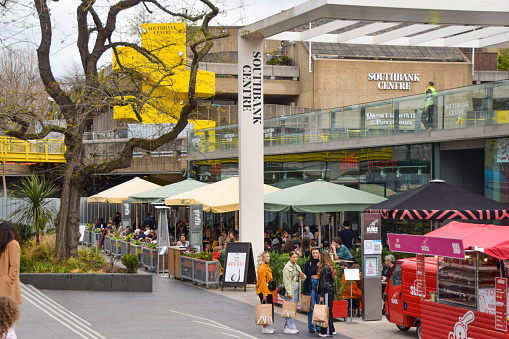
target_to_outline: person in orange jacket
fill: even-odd
[[[270,253],[265,251],[262,255],[261,262],[258,268],[257,274],[258,278],[256,286],[256,291],[262,303],[265,302],[272,304],[272,318],[274,321],[274,306],[273,301],[275,297],[275,291],[270,291],[268,287],[268,283],[273,280],[272,272],[268,264],[270,261]],[[262,329],[262,333],[271,334],[276,331],[269,325],[264,325]]]
[[[362,301],[362,275],[360,272],[359,277],[360,275],[360,280],[356,281],[352,281],[352,299],[358,299],[359,301],[360,306],[362,309],[361,299]],[[350,298],[350,281],[346,282],[345,279],[345,275],[343,274],[342,280],[344,287],[343,298],[348,299]],[[360,266],[357,264],[353,264],[351,268],[352,269],[359,269],[360,271]]]

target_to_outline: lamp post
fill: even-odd
[[[332,231],[331,224],[335,225],[334,218],[335,213],[331,212],[327,212],[326,214],[328,218],[329,224],[329,241],[328,243],[330,247],[332,236]],[[331,221],[332,219],[332,223]]]

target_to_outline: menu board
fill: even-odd
[[[501,331],[506,332],[507,330],[507,278],[496,278],[495,282],[496,298],[495,326],[495,329]]]
[[[416,277],[415,286],[417,291],[417,295],[421,297],[425,297],[426,295],[426,290],[425,269],[425,256],[417,253],[416,258]]]

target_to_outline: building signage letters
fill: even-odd
[[[243,65],[242,70],[242,101],[243,103],[242,108],[245,113],[250,112],[252,116],[252,124],[262,124],[262,55],[260,51],[252,53],[251,63]]]
[[[366,112],[366,119],[370,125],[390,125],[394,124],[394,113],[376,113]],[[399,125],[403,125],[412,126],[415,119],[415,113],[399,113]],[[408,119],[410,120],[403,120]]]
[[[456,116],[461,114],[465,114],[465,109],[470,107],[470,105],[468,101],[463,101],[465,102],[461,102],[446,104],[445,107],[445,111],[447,111],[447,115],[452,116]]]
[[[414,74],[392,73],[368,73],[368,81],[378,81],[377,87],[381,90],[410,90],[410,82],[420,82],[420,74]]]
[[[464,252],[463,243],[461,239],[442,238],[421,236],[401,234],[388,234],[388,244],[391,251],[412,253],[443,256],[455,258],[464,258]]]

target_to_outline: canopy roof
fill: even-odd
[[[128,197],[129,202],[144,203],[161,203],[165,198],[182,193],[207,185],[206,183],[200,182],[190,178],[189,179],[161,187],[135,194]]]
[[[433,180],[427,184],[397,196],[393,197],[386,201],[369,207],[365,212],[372,213],[381,213],[383,219],[418,219],[441,220],[461,219],[466,220],[499,220],[509,218],[509,206],[469,191],[464,189],[458,188],[448,184],[441,180]]]
[[[268,211],[286,211],[314,213],[345,211],[362,211],[372,204],[386,200],[386,198],[344,186],[323,181],[319,179],[313,182],[299,185],[268,194],[264,198],[264,208]]]
[[[509,227],[505,226],[500,226],[481,224],[474,224],[464,223],[456,221],[453,221],[434,231],[427,233],[425,236],[445,238],[453,238],[462,239],[464,248],[467,249],[476,250],[487,254],[491,256],[502,260],[509,259]]]
[[[87,202],[90,203],[106,202],[113,203],[122,203],[122,200],[127,200],[128,196],[161,187],[161,186],[142,179],[136,176],[135,178],[123,183],[103,191],[92,196],[87,198]]]
[[[203,204],[203,210],[207,212],[222,213],[239,210],[239,177],[236,176],[183,193],[175,195],[165,199],[164,201],[166,205],[177,206],[186,206],[192,204]],[[276,191],[280,189],[268,185],[264,185],[264,194]]]
[[[457,0],[421,2],[417,1],[397,0],[383,2],[372,0],[311,0],[297,6],[242,28],[243,36],[255,35],[275,40],[357,44],[437,47],[507,47],[509,43],[509,27],[506,27],[509,10],[509,2],[502,0]],[[317,26],[316,21],[324,18],[331,19],[328,23]],[[298,31],[296,27],[311,25],[306,31]]]

